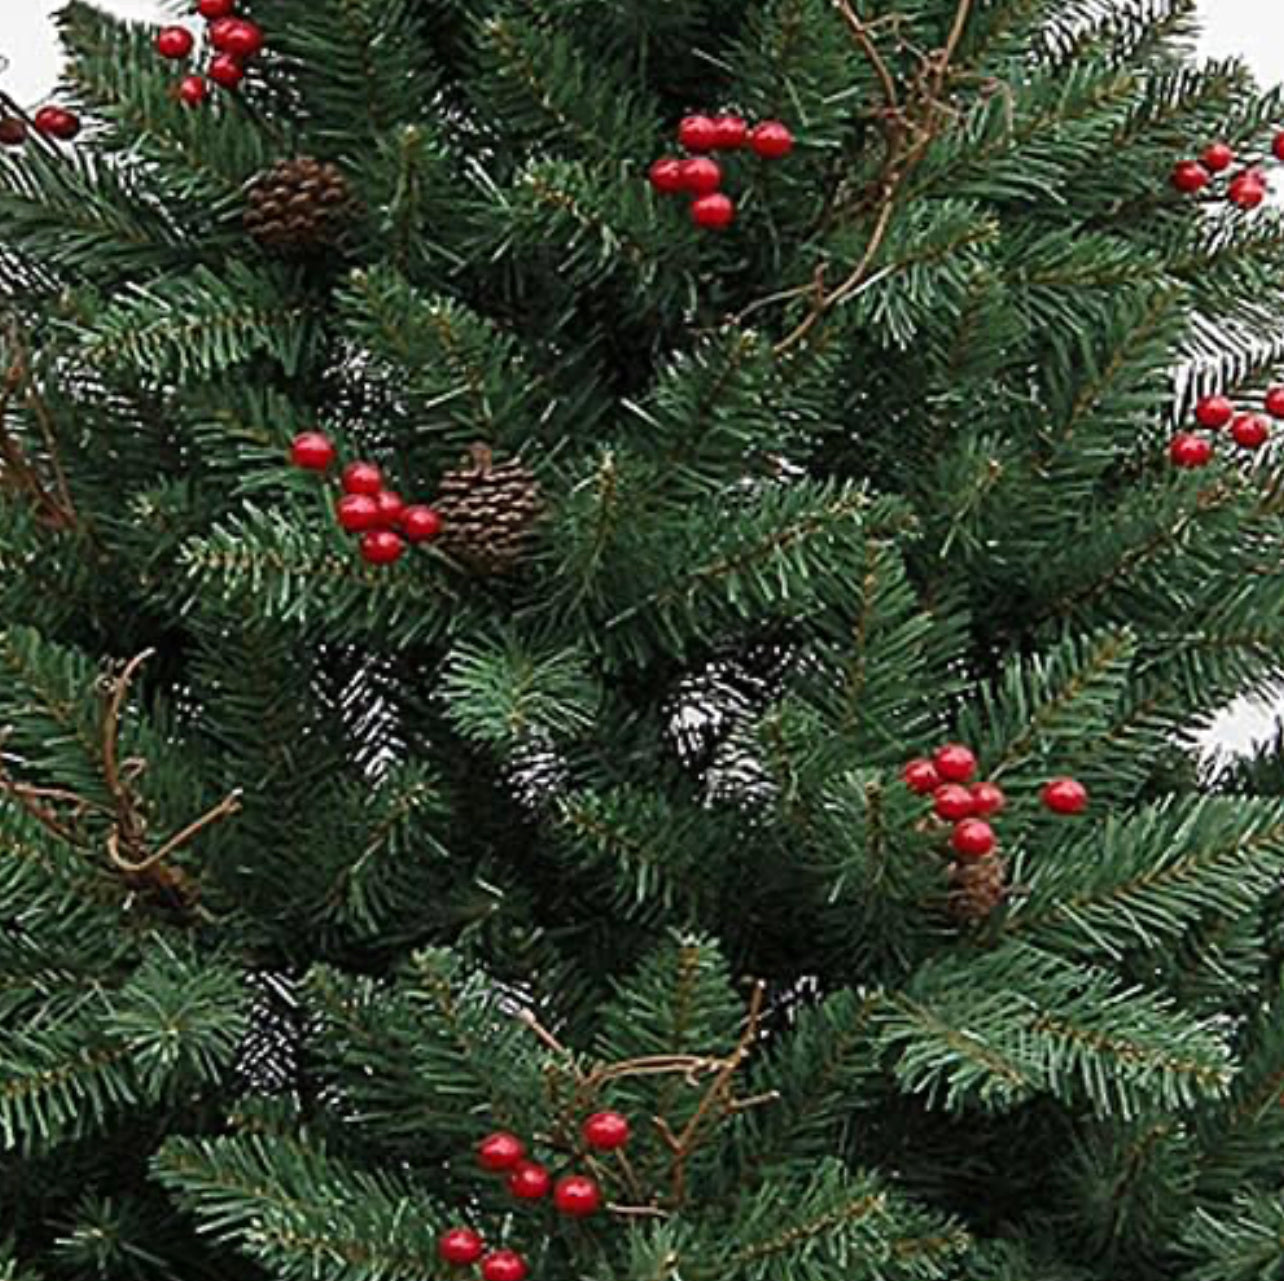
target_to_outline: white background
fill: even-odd
[[[1279,0],[1201,0],[1204,27],[1203,50],[1210,56],[1240,55],[1246,59],[1264,84],[1284,83],[1284,4]],[[51,89],[58,74],[59,57],[51,17],[62,0],[0,0],[4,12],[0,30],[0,52],[10,64],[0,75],[0,86],[25,106],[34,108]],[[1270,733],[1279,710],[1247,703],[1233,709],[1216,728],[1213,738],[1223,749],[1241,750]],[[159,21],[163,16],[195,8],[178,0],[98,0],[99,6],[132,19]]]

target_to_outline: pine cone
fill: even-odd
[[[244,223],[249,234],[264,247],[280,253],[307,253],[338,246],[351,220],[355,204],[350,184],[335,165],[307,156],[281,162],[258,177],[249,188]]]
[[[443,475],[436,507],[444,521],[443,548],[463,565],[480,575],[498,575],[511,571],[523,558],[543,506],[538,481],[517,458],[495,465],[489,448],[478,444],[471,450],[471,461],[461,469]]]
[[[959,922],[976,924],[985,920],[1002,904],[1008,894],[1007,869],[1005,861],[995,854],[982,859],[954,862],[949,869],[950,892],[949,903],[951,913]]]

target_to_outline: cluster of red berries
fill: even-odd
[[[194,73],[186,77],[177,85],[176,94],[181,101],[192,106],[202,104],[209,95],[208,80],[230,90],[236,88],[244,78],[248,61],[262,51],[265,41],[263,30],[253,21],[235,15],[236,0],[197,0],[197,13],[208,22],[208,40],[215,53],[206,70],[206,77]],[[176,61],[186,60],[193,52],[196,42],[194,35],[186,26],[172,25],[161,29],[156,36],[156,49],[162,57]]]
[[[933,796],[934,813],[941,819],[955,824],[951,844],[956,853],[963,859],[981,859],[992,855],[997,847],[997,836],[988,820],[1006,808],[1007,798],[1002,789],[992,782],[974,782],[978,769],[978,759],[972,749],[960,744],[949,744],[937,750],[931,758],[920,758],[910,762],[903,771],[904,781],[914,793]],[[1081,783],[1071,778],[1058,778],[1049,782],[1041,792],[1043,804],[1053,813],[1069,816],[1081,814],[1088,804],[1088,792]]]
[[[1204,191],[1219,176],[1230,170],[1236,163],[1237,157],[1233,149],[1224,142],[1217,142],[1210,145],[1198,160],[1183,160],[1177,163],[1172,172],[1172,183],[1179,192],[1192,195]],[[1240,169],[1230,180],[1226,189],[1226,197],[1231,203],[1244,210],[1254,210],[1266,200],[1268,193],[1268,179],[1262,168],[1254,163]],[[1274,139],[1273,150],[1276,158],[1284,162],[1284,131]]]
[[[722,166],[707,153],[718,151],[738,151],[748,148],[762,158],[777,159],[790,155],[796,142],[787,126],[777,121],[765,121],[751,128],[743,117],[728,114],[716,117],[694,115],[684,118],[679,126],[678,139],[681,146],[695,155],[686,158],[666,157],[656,161],[649,170],[651,185],[661,194],[685,194],[692,197],[691,214],[697,226],[717,230],[726,228],[735,220],[735,203],[721,191],[724,175]]]
[[[444,525],[437,510],[425,505],[407,505],[399,493],[385,487],[382,471],[376,464],[359,460],[347,466],[341,476],[343,495],[336,507],[337,520],[345,532],[362,535],[360,548],[363,559],[373,565],[390,565],[401,557],[407,542],[416,544],[431,541],[439,536]],[[323,473],[329,471],[337,462],[337,451],[332,441],[321,432],[306,432],[294,437],[290,458],[296,467]]]
[[[540,1201],[552,1193],[554,1207],[561,1213],[571,1218],[588,1218],[602,1207],[602,1192],[596,1180],[582,1174],[567,1174],[555,1182],[547,1167],[528,1159],[526,1145],[513,1133],[496,1132],[483,1140],[477,1150],[477,1162],[487,1172],[506,1176],[508,1189],[517,1200]],[[483,1281],[524,1281],[529,1269],[525,1257],[513,1250],[488,1251],[483,1237],[472,1228],[457,1227],[443,1234],[437,1246],[442,1260],[455,1267],[470,1267],[480,1263]],[[604,1111],[590,1116],[581,1130],[585,1146],[600,1153],[622,1149],[632,1136],[628,1120],[618,1112]]]
[[[63,141],[70,141],[80,133],[82,126],[79,116],[70,110],[52,105],[47,105],[36,111],[31,123],[41,135]],[[25,119],[17,115],[7,115],[0,119],[0,145],[17,147],[25,143],[29,135],[29,126]]]
[[[1230,399],[1222,395],[1210,395],[1202,398],[1196,403],[1195,416],[1199,427],[1211,432],[1219,432],[1228,427],[1231,439],[1242,448],[1254,451],[1266,444],[1272,435],[1270,419],[1284,420],[1284,386],[1275,386],[1268,391],[1265,398],[1266,415],[1248,411],[1238,411]],[[1186,431],[1178,434],[1170,444],[1170,458],[1177,467],[1195,469],[1205,466],[1212,460],[1214,449],[1212,441],[1194,431]]]

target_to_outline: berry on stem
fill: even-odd
[[[1199,162],[1187,160],[1178,163],[1172,171],[1171,180],[1174,187],[1183,194],[1195,194],[1207,187],[1211,179],[1211,175]]]
[[[244,78],[245,70],[241,63],[234,57],[226,53],[221,53],[212,60],[207,71],[208,78],[226,89],[236,88]]]
[[[698,227],[720,231],[731,225],[735,217],[735,204],[724,194],[716,192],[698,197],[691,205],[692,217]]]
[[[396,528],[400,526],[406,507],[404,500],[399,493],[389,490],[381,490],[375,497],[378,511],[379,523],[386,528]]]
[[[683,171],[685,161],[675,158],[667,157],[658,160],[652,164],[648,173],[651,184],[655,190],[664,194],[676,194],[687,190]]]
[[[61,107],[47,106],[36,112],[33,122],[37,131],[45,135],[64,140],[74,139],[80,133],[81,125],[79,117],[74,113]]]
[[[753,128],[749,138],[750,144],[755,153],[764,158],[775,159],[782,158],[790,154],[794,148],[795,142],[792,132],[783,123],[775,121],[766,121]]]
[[[1205,467],[1213,458],[1213,446],[1208,440],[1192,433],[1180,433],[1172,440],[1169,451],[1171,461],[1178,467],[1186,469],[1195,469]]]
[[[710,158],[701,156],[682,162],[681,176],[684,189],[698,195],[707,195],[717,191],[721,185],[723,177],[722,168],[717,162]]]
[[[977,772],[978,764],[975,754],[966,746],[959,744],[949,744],[942,747],[934,754],[933,762],[938,773],[942,779],[950,782],[965,783],[970,782]]]
[[[908,763],[902,772],[902,777],[907,786],[916,793],[924,795],[933,793],[941,784],[941,779],[934,763],[926,758],[918,758]]]
[[[1284,386],[1271,387],[1265,398],[1265,407],[1268,414],[1277,419],[1284,419]]]
[[[1277,159],[1284,161],[1284,132],[1280,132],[1275,138],[1273,144],[1273,152]]]
[[[478,1161],[482,1168],[492,1172],[508,1172],[514,1170],[525,1157],[526,1151],[525,1146],[519,1138],[509,1132],[496,1132],[483,1139],[477,1150]]]
[[[226,16],[211,23],[208,29],[209,40],[215,49],[224,52],[230,52],[227,43],[228,35],[240,20],[230,16]]]
[[[975,812],[975,800],[971,790],[962,784],[950,783],[942,786],[936,791],[934,799],[934,811],[938,817],[951,822],[956,822],[973,816]]]
[[[716,148],[720,150],[734,150],[746,146],[749,131],[747,123],[742,117],[732,114],[726,114],[714,118]]]
[[[538,1200],[547,1196],[552,1185],[552,1179],[547,1169],[538,1163],[530,1161],[521,1161],[509,1176],[508,1187],[512,1194],[520,1200]]]
[[[1006,807],[1007,801],[1006,795],[998,785],[990,782],[982,782],[973,785],[971,792],[975,814],[983,818],[1000,812]]]
[[[955,829],[952,838],[952,846],[960,856],[966,858],[981,858],[989,856],[997,847],[997,839],[991,826],[983,820],[973,818],[962,821]]]
[[[1087,807],[1089,798],[1087,790],[1078,780],[1068,777],[1051,780],[1042,790],[1042,799],[1045,807],[1056,814],[1070,816],[1081,814]]]
[[[1231,435],[1235,442],[1244,448],[1255,449],[1265,444],[1270,436],[1270,428],[1268,422],[1262,415],[1245,413],[1237,416],[1231,426]]]
[[[1216,142],[1208,147],[1204,152],[1201,158],[1202,165],[1210,172],[1215,174],[1223,172],[1231,167],[1235,159],[1235,153],[1229,145],[1223,142]]]
[[[291,448],[291,459],[295,466],[308,470],[325,471],[336,461],[337,451],[332,441],[321,432],[304,432],[295,436]]]
[[[371,565],[384,566],[392,564],[402,555],[405,545],[400,536],[390,530],[376,529],[364,534],[361,543],[361,555]]]
[[[702,152],[714,149],[718,144],[718,127],[714,120],[705,115],[691,115],[681,121],[678,132],[678,140],[683,147],[690,151]]]
[[[438,1253],[445,1262],[455,1266],[469,1266],[476,1263],[484,1252],[484,1242],[478,1233],[469,1228],[455,1228],[443,1234],[438,1243]]]
[[[344,470],[342,477],[342,487],[345,492],[351,494],[365,494],[376,497],[383,489],[383,476],[379,467],[371,462],[359,461],[348,465]]]
[[[208,97],[209,89],[207,81],[201,75],[191,75],[184,78],[179,85],[177,90],[178,96],[182,102],[190,106],[196,106],[202,104]]]
[[[159,31],[156,38],[156,49],[163,58],[179,60],[186,58],[192,51],[194,44],[194,38],[191,32],[183,26],[167,26]]]
[[[1234,406],[1227,397],[1219,395],[1209,395],[1198,400],[1195,410],[1196,419],[1202,427],[1212,430],[1220,430],[1229,424],[1234,416]]]
[[[608,1151],[622,1148],[628,1143],[631,1132],[629,1121],[621,1113],[614,1111],[603,1111],[594,1114],[588,1118],[583,1127],[583,1137],[589,1147],[602,1151]]]
[[[207,20],[211,21],[230,16],[235,10],[236,0],[198,0],[197,7],[199,14]]]
[[[1265,177],[1260,170],[1248,170],[1238,175],[1229,185],[1228,194],[1230,201],[1241,209],[1250,210],[1257,208],[1265,201],[1268,193]]]
[[[223,43],[215,46],[240,59],[250,59],[262,51],[265,42],[262,29],[255,23],[246,19],[231,19],[223,35]]]
[[[502,1250],[486,1256],[482,1261],[481,1269],[484,1281],[523,1281],[527,1275],[528,1269],[525,1259],[514,1251]]]
[[[570,1175],[559,1180],[554,1191],[554,1203],[559,1212],[571,1217],[588,1217],[596,1213],[601,1207],[602,1199],[600,1188],[594,1180],[586,1176]]]
[[[359,494],[347,494],[338,502],[336,509],[337,518],[341,527],[347,532],[356,533],[374,529],[380,525],[380,515],[377,500],[369,495]]]
[[[413,544],[431,541],[440,535],[444,526],[442,518],[436,510],[427,506],[417,505],[407,507],[401,516],[401,527],[409,541]]]

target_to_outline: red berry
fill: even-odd
[[[484,1242],[478,1233],[468,1228],[456,1228],[445,1233],[439,1240],[438,1247],[440,1257],[448,1263],[457,1266],[468,1266],[476,1263],[481,1257],[484,1251]]]
[[[1217,142],[1208,147],[1201,158],[1202,165],[1213,174],[1224,172],[1234,163],[1235,154],[1232,148],[1224,142]]]
[[[1240,208],[1247,210],[1255,209],[1263,203],[1267,196],[1267,186],[1264,176],[1259,170],[1249,170],[1238,175],[1230,184],[1228,191],[1230,201]]]
[[[791,153],[795,144],[791,131],[781,122],[769,121],[760,124],[754,128],[750,135],[750,145],[757,155],[772,159],[783,158]]]
[[[1232,402],[1224,396],[1214,395],[1201,398],[1196,405],[1195,414],[1200,425],[1210,430],[1220,430],[1230,423],[1235,413]]]
[[[572,1217],[589,1217],[601,1208],[602,1200],[600,1188],[594,1180],[585,1176],[573,1175],[559,1179],[554,1192],[554,1204],[560,1212]]]
[[[162,29],[156,36],[156,47],[161,56],[168,59],[184,59],[191,53],[194,45],[194,38],[191,32],[182,26],[169,26]]]
[[[375,497],[378,510],[379,522],[385,528],[396,528],[400,526],[405,510],[405,503],[400,494],[390,490],[381,490]]]
[[[1277,159],[1284,161],[1284,131],[1276,135],[1273,145],[1273,150]]]
[[[973,816],[975,809],[974,797],[970,789],[960,784],[945,784],[936,791],[934,801],[934,812],[942,819],[956,822]]]
[[[974,818],[965,820],[957,825],[953,833],[952,842],[953,847],[960,856],[966,858],[983,858],[992,854],[998,844],[995,834],[989,823]]]
[[[744,147],[748,139],[748,124],[742,117],[732,114],[728,114],[714,118],[715,134],[715,147],[720,150],[732,150]]]
[[[228,52],[227,45],[228,34],[240,20],[236,18],[228,16],[219,19],[211,23],[208,29],[208,35],[211,43],[216,50]]]
[[[1211,177],[1207,170],[1199,162],[1187,160],[1178,163],[1172,171],[1171,180],[1174,187],[1184,194],[1193,194],[1199,192],[1209,184]]]
[[[1255,414],[1241,414],[1236,417],[1231,426],[1231,435],[1235,442],[1244,448],[1255,449],[1265,444],[1270,436],[1270,427],[1265,417]]]
[[[72,112],[56,106],[46,106],[37,111],[34,117],[35,128],[42,134],[64,140],[74,139],[79,133],[82,126],[79,118]]]
[[[1284,419],[1284,385],[1270,388],[1265,399],[1265,408],[1272,417],[1278,419]]]
[[[721,166],[715,161],[707,157],[697,157],[682,162],[681,174],[684,188],[696,195],[707,195],[717,191],[721,185],[723,176]]]
[[[691,115],[681,121],[678,132],[679,143],[688,150],[702,152],[711,150],[718,146],[718,126],[711,118],[701,115]]]
[[[207,73],[208,77],[216,83],[225,88],[232,89],[238,86],[244,78],[245,74],[244,68],[236,58],[226,53],[222,53],[215,57],[210,64]]]
[[[514,1170],[525,1157],[526,1153],[525,1145],[515,1135],[505,1132],[496,1132],[484,1139],[478,1147],[477,1155],[479,1163],[484,1169],[493,1172],[506,1172]]]
[[[359,461],[351,464],[345,468],[342,477],[342,486],[345,492],[351,494],[365,494],[376,497],[383,489],[383,477],[380,468],[372,463]]]
[[[651,166],[649,173],[650,181],[655,190],[664,194],[676,194],[685,190],[686,186],[683,174],[684,160],[669,157],[658,160]]]
[[[18,116],[0,117],[0,145],[9,146],[21,146],[26,140],[28,136],[28,127],[25,121]]]
[[[721,230],[731,225],[735,217],[735,205],[726,195],[719,193],[713,193],[698,197],[691,205],[692,216],[697,226],[708,229]]]
[[[583,1137],[588,1146],[598,1150],[607,1151],[621,1148],[628,1143],[631,1132],[629,1121],[620,1112],[610,1111],[602,1111],[590,1116],[583,1126]]]
[[[975,776],[978,766],[977,757],[966,745],[950,744],[939,749],[934,755],[934,765],[942,779],[950,782],[967,783]]]
[[[978,816],[985,817],[999,813],[1006,807],[1007,799],[1001,788],[991,782],[983,782],[973,785],[971,791],[975,812]]]
[[[419,505],[407,507],[401,516],[401,527],[410,542],[415,544],[433,540],[439,536],[443,528],[444,523],[439,513],[431,507]]]
[[[197,106],[204,102],[208,96],[209,91],[208,84],[204,78],[198,75],[191,75],[183,79],[178,87],[178,95],[182,102],[191,106]]]
[[[262,29],[254,22],[244,19],[230,19],[229,24],[222,33],[222,44],[218,43],[211,28],[211,38],[217,47],[239,59],[249,59],[260,53],[264,45],[264,35]]]
[[[339,524],[346,532],[355,533],[375,529],[380,525],[380,515],[377,500],[369,495],[359,494],[344,495],[337,505],[336,511]]]
[[[214,20],[231,15],[235,9],[236,0],[198,0],[197,7],[199,14],[207,20]]]
[[[292,442],[291,451],[291,459],[295,466],[310,470],[325,471],[333,464],[337,456],[336,448],[327,436],[319,432],[305,432],[297,435]]]
[[[485,1281],[524,1281],[528,1271],[525,1259],[514,1251],[502,1250],[488,1255],[482,1262],[482,1275]]]
[[[932,761],[925,758],[919,758],[906,765],[902,773],[902,778],[911,790],[919,794],[931,794],[940,786],[941,780],[936,768]]]
[[[1076,779],[1066,777],[1052,780],[1043,788],[1042,797],[1044,805],[1052,812],[1062,815],[1079,815],[1086,809],[1089,797],[1086,788]]]
[[[1177,467],[1188,469],[1202,468],[1211,461],[1213,454],[1213,446],[1209,441],[1192,433],[1181,433],[1175,437],[1171,443],[1169,452],[1171,460]]]
[[[402,555],[405,545],[400,536],[388,530],[376,529],[365,533],[361,542],[361,554],[369,564],[383,566],[392,564]]]
[[[535,1162],[521,1161],[509,1177],[508,1183],[509,1189],[514,1196],[523,1200],[538,1200],[547,1196],[552,1184],[551,1176],[545,1167]]]

